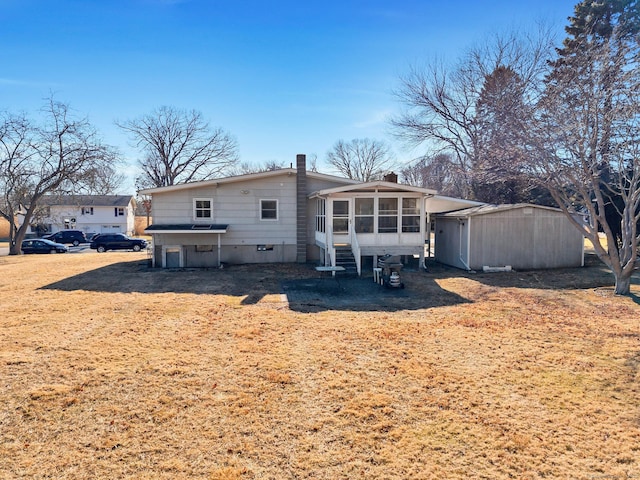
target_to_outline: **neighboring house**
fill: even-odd
[[[390,181],[363,182],[307,171],[305,155],[297,155],[297,167],[144,190],[140,194],[151,195],[153,224],[145,230],[153,236],[153,265],[159,267],[212,267],[227,263],[316,262],[323,265],[337,265],[337,249],[347,250],[352,254],[359,274],[365,258],[375,265],[377,257],[388,253],[424,257],[425,243],[429,234],[430,217],[433,213],[469,207],[480,203],[440,196],[433,190],[403,185]]]
[[[46,195],[40,200],[37,214],[32,219],[29,233],[41,235],[67,229],[81,230],[87,235],[98,233],[124,233],[130,235],[134,232],[135,212],[135,200],[133,196],[127,195]]]
[[[515,269],[540,269],[582,266],[584,257],[584,237],[570,222],[561,210],[554,208],[528,204],[508,204],[506,205],[485,205],[443,214],[436,216],[435,259],[439,262],[467,270],[481,270],[485,267],[501,267],[510,266]]]

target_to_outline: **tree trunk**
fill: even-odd
[[[22,253],[21,250],[21,243],[19,243],[15,242],[17,243],[12,243],[10,244],[9,255],[19,255]]]
[[[615,295],[630,295],[631,277],[633,271],[627,275],[625,272],[614,272],[615,278]]]
[[[26,235],[27,230],[33,214],[33,209],[31,206],[27,211],[27,212],[24,216],[23,223],[16,230],[14,225],[13,233],[10,238],[10,246],[9,255],[22,255],[21,246],[22,242]]]

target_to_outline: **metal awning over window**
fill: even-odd
[[[145,233],[151,234],[158,233],[178,233],[182,234],[199,233],[215,233],[222,234],[227,233],[229,225],[215,224],[154,224],[149,226],[145,229]]]

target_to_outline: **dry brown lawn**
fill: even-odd
[[[321,278],[308,266],[246,266],[217,270],[160,271],[147,268],[144,254],[111,253],[0,257],[0,478],[237,479],[468,479],[555,479],[640,478],[640,284],[633,283],[633,297],[617,298],[612,295],[611,276],[596,265],[584,269],[503,274],[469,274],[447,269],[403,273],[406,290],[383,291],[367,279],[341,283]],[[387,306],[370,308],[374,297],[382,298]],[[314,297],[313,285],[328,292]],[[294,286],[309,290],[298,295]]]

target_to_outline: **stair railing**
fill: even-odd
[[[354,256],[356,264],[357,271],[357,275],[360,276],[361,274],[361,249],[358,242],[357,235],[354,228],[352,228],[350,234],[350,241],[352,252]]]

